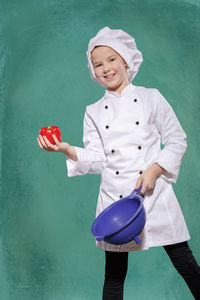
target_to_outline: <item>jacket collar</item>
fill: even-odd
[[[112,91],[106,90],[105,89],[104,99],[119,98],[123,97],[127,98],[128,96],[128,98],[132,95],[133,91],[135,88],[135,86],[131,83],[129,83],[124,89],[121,94],[120,96],[118,93]]]

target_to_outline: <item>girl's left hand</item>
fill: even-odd
[[[157,179],[160,175],[164,173],[165,169],[162,168],[159,164],[155,163],[142,173],[138,179],[136,185],[134,189],[138,189],[142,184],[142,188],[140,192],[143,195],[148,192],[149,192],[153,191]]]

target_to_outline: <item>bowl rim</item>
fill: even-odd
[[[133,197],[130,196],[130,195],[122,199],[116,201],[110,205],[106,208],[97,216],[92,225],[91,232],[95,237],[101,237],[103,238],[114,234],[120,231],[134,221],[134,220],[140,213],[143,208],[144,210],[143,203],[143,198],[142,196],[137,194]],[[139,200],[140,204],[138,209],[133,216],[130,217],[124,224],[122,228],[115,230],[111,230],[105,234],[100,235],[96,234],[95,230],[96,226],[99,221],[100,218],[115,206],[120,204],[121,203],[126,201],[128,200],[131,199],[134,201],[135,199]]]

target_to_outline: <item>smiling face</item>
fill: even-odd
[[[114,91],[120,94],[123,90],[129,83],[127,73],[127,65],[121,56],[111,48],[106,46],[99,46],[95,48],[94,49],[91,54],[91,59],[97,79],[109,90]]]

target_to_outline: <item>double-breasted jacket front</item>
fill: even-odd
[[[143,242],[138,245],[133,241],[123,245],[111,245],[103,241],[97,242],[97,246],[109,251],[128,251],[148,249],[150,247],[176,243],[184,241],[190,238],[186,224],[179,204],[172,187],[172,182],[176,182],[183,157],[187,146],[186,135],[181,126],[173,110],[169,104],[157,89],[153,89],[136,86],[130,83],[123,91],[121,95],[107,90],[106,89],[104,97],[95,103],[87,106],[84,119],[83,136],[84,148],[74,146],[78,157],[77,163],[66,157],[66,163],[69,177],[74,176],[88,174],[101,174],[101,182],[99,192],[96,215],[100,213],[108,206],[119,199],[128,195],[132,192],[140,174],[154,163],[157,163],[165,169],[165,173],[158,178],[154,189],[152,193],[147,193],[144,200],[144,205],[147,218],[144,229],[140,236]]]

